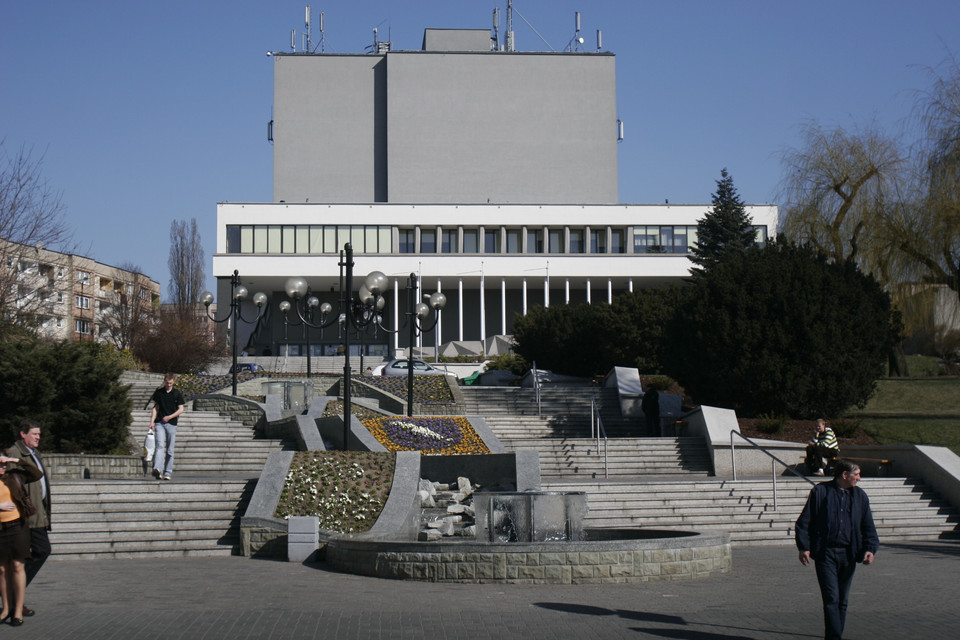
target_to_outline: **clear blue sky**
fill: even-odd
[[[272,105],[273,63],[266,50],[289,51],[290,30],[303,31],[304,0],[0,0],[0,135],[10,152],[23,143],[44,154],[44,175],[61,192],[79,252],[109,264],[135,263],[167,290],[170,221],[197,218],[206,250],[208,281],[215,240],[216,202],[272,200],[272,149],[265,136]],[[727,167],[747,203],[776,202],[780,151],[798,144],[798,125],[813,118],[829,126],[856,126],[875,121],[893,133],[899,131],[918,93],[931,85],[925,68],[941,64],[951,52],[960,56],[960,3],[953,0],[515,0],[515,8],[558,51],[573,37],[574,12],[580,10],[586,50],[596,49],[595,29],[603,30],[603,48],[617,54],[618,114],[627,132],[619,153],[620,201],[634,203],[709,203],[722,167]],[[311,0],[316,21],[323,10],[328,52],[359,53],[372,42],[373,27],[397,49],[419,49],[424,28],[490,28],[493,7],[500,7],[502,30],[506,0]],[[518,51],[548,48],[518,15],[514,21]]]

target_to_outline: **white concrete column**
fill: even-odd
[[[507,333],[506,328],[506,285],[505,278],[501,278],[501,335],[505,335]]]
[[[528,302],[527,295],[527,282],[525,277],[522,281],[522,314],[525,316],[527,313]]]
[[[463,278],[458,278],[458,290],[459,306],[458,315],[459,325],[458,340],[463,342],[464,338],[463,320],[464,308]]]
[[[589,278],[586,281],[586,299],[588,305],[592,302],[591,295],[591,282]]]
[[[549,274],[546,274],[544,282],[544,307],[549,309],[550,303],[550,295],[549,284],[550,286]]]
[[[570,301],[570,285],[569,278],[565,278],[565,304],[569,305]]]
[[[632,293],[633,293],[634,289],[633,284],[633,280],[631,277],[628,281],[628,291]]]
[[[612,304],[613,293],[612,284],[612,279],[608,278],[607,283],[607,300],[608,304]]]
[[[437,353],[435,354],[438,358],[439,354],[438,348],[442,340],[442,312],[437,311],[438,319],[435,331],[435,347],[437,347]],[[436,292],[442,292],[441,281],[438,277],[436,287]],[[439,242],[439,231],[437,236]]]
[[[399,295],[399,283],[398,279],[394,279],[393,286],[395,303],[393,306],[393,327],[397,330],[399,327],[399,304],[400,300]],[[401,332],[397,331],[392,334],[393,348],[393,357],[396,357],[396,353],[399,347],[399,333]]]
[[[485,344],[486,333],[485,320],[485,281],[483,273],[481,271],[479,297],[480,295],[480,338],[483,346]],[[483,351],[485,352],[485,345]]]

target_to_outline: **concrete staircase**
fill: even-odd
[[[589,527],[712,530],[730,531],[732,542],[746,544],[783,544],[793,542],[794,524],[802,509],[811,486],[801,479],[784,477],[777,480],[777,511],[773,510],[772,484],[770,478],[734,481],[727,479],[602,481],[590,482],[573,479],[545,479],[542,489],[550,491],[585,491],[588,495],[589,510],[585,523]],[[859,485],[868,492],[879,536],[882,542],[948,539],[960,539],[960,513],[916,480],[905,478],[864,478]]]
[[[157,481],[148,475],[142,480],[51,480],[53,495],[53,528],[51,535],[55,558],[231,555],[239,544],[239,521],[269,453],[284,448],[284,442],[277,440],[254,439],[254,429],[213,412],[187,412],[180,417],[175,448],[174,481]],[[134,411],[132,430],[139,435],[145,433],[150,411]]]
[[[55,483],[54,525],[50,535],[55,558],[111,558],[232,555],[239,544],[239,518],[245,510],[256,481],[239,479],[218,481],[159,482],[152,481],[59,481]]]
[[[269,453],[283,448],[283,441],[254,438],[254,429],[216,413],[187,411],[179,418],[175,446],[174,475],[201,475],[217,478],[225,475],[249,478],[258,477]],[[150,417],[150,411],[133,411],[133,424],[137,435],[145,433]]]
[[[705,477],[710,474],[711,466],[709,455],[702,439],[683,437],[679,438],[625,438],[601,440],[598,447],[597,440],[588,438],[513,438],[501,440],[507,449],[528,448],[538,449],[540,455],[541,477],[545,479],[571,479],[636,478],[640,476],[664,476]]]
[[[461,388],[464,401],[463,415],[481,415],[491,424],[495,423],[501,428],[498,437],[527,436],[590,437],[591,400],[596,398],[605,431],[610,438],[638,436],[643,426],[642,419],[623,418],[620,411],[618,395],[616,389],[587,386],[564,386],[550,386],[541,390],[541,403],[539,416],[534,389],[511,387],[480,387],[466,386]]]

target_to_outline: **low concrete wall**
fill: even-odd
[[[534,543],[487,544],[470,542],[407,543],[340,538],[329,541],[327,548],[327,562],[332,568],[352,573],[384,578],[420,580],[437,582],[565,584],[623,583],[682,580],[720,575],[729,572],[733,564],[728,533],[715,533],[676,537]]]
[[[77,454],[43,453],[44,466],[51,479],[136,479],[144,477],[145,473],[144,459],[138,456],[120,456]]]
[[[246,511],[240,520],[241,554],[248,557],[261,557],[282,558],[286,557],[287,547],[287,524],[285,520],[274,516],[294,452],[289,451],[270,452]]]
[[[259,434],[268,420],[267,411],[267,405],[242,397],[219,393],[205,394],[196,397],[193,402],[193,409],[199,411],[214,411],[228,416],[233,420],[255,428]],[[283,417],[276,414],[275,419]]]

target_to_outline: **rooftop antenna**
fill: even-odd
[[[500,51],[499,36],[499,9],[494,7],[493,12],[493,35],[491,38],[491,46],[492,50],[496,51]]]
[[[304,45],[303,49],[305,53],[312,53],[313,48],[312,45],[311,20],[311,6],[307,5],[305,8],[305,22]]]
[[[290,37],[290,45],[292,52],[296,53],[296,33],[295,29],[291,30]]]
[[[596,52],[600,52],[602,48],[602,31],[598,28],[596,32],[597,41],[597,45]]]
[[[580,45],[583,44],[584,39],[580,36],[581,24],[581,16],[580,12],[575,12],[575,33],[568,48],[568,51],[580,51]]]
[[[513,24],[513,9],[512,0],[508,0],[507,5],[506,30],[506,39],[505,50],[508,52],[512,52],[515,50],[515,46]]]
[[[320,12],[320,21],[319,25],[320,33],[320,49],[321,53],[325,52],[325,41],[324,12]]]

